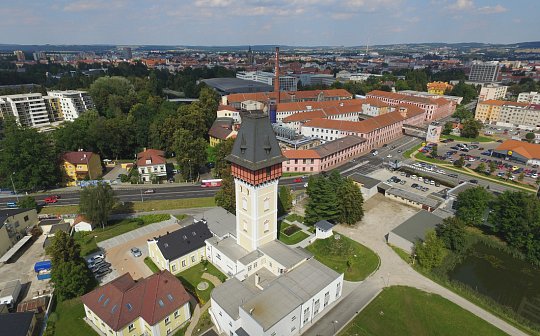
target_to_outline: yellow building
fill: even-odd
[[[478,102],[475,112],[475,119],[484,122],[493,123],[499,121],[500,114],[503,106],[508,101],[494,100],[487,100],[485,101]]]
[[[205,240],[213,236],[206,223],[200,221],[198,222],[149,241],[148,242],[149,256],[154,263],[162,270],[166,270],[174,274],[177,274],[199,263],[206,258]]]
[[[0,209],[0,257],[4,255],[8,251],[22,238],[27,235],[26,231],[30,228],[38,224],[37,213],[36,209]]]
[[[235,129],[234,122],[232,118],[217,118],[214,122],[208,133],[209,133],[209,142],[211,147],[215,147],[218,144],[230,138],[235,138],[237,133]]]
[[[453,89],[453,85],[450,84],[445,82],[435,81],[437,82],[431,82],[427,84],[428,93],[440,95],[444,95],[447,92]]]
[[[77,181],[85,180],[88,176],[88,180],[95,180],[102,176],[102,169],[100,157],[99,155],[91,152],[78,151],[76,152],[66,152],[62,157],[63,162],[62,164],[66,179],[66,184],[69,186],[75,186]]]
[[[183,326],[191,317],[189,306],[190,297],[180,281],[168,271],[162,271],[142,280],[134,281],[129,272],[81,297],[84,306],[87,323],[100,330],[104,335],[123,336],[133,336],[146,335],[153,336],[170,335]]]

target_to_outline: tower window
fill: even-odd
[[[268,232],[269,230],[269,220],[266,220],[264,223],[264,233]]]
[[[244,197],[242,199],[242,208],[243,210],[247,210],[247,199],[248,198]]]
[[[268,211],[270,208],[270,202],[269,198],[265,198],[263,203],[264,205],[264,211]]]
[[[268,178],[271,174],[271,167],[266,167],[266,174]]]
[[[246,233],[247,231],[247,221],[245,220],[243,220],[243,229]]]

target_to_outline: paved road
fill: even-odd
[[[375,206],[373,210],[378,212],[377,216],[366,216],[371,219],[361,221],[356,227],[338,226],[336,231],[359,242],[373,250],[381,259],[381,265],[375,273],[357,286],[353,293],[344,298],[331,311],[312,326],[305,335],[332,335],[334,326],[339,330],[345,326],[360,310],[386,286],[403,285],[418,288],[422,290],[440,295],[499,328],[510,335],[527,335],[521,331],[495,316],[447,289],[416,272],[411,266],[406,263],[386,244],[384,236],[388,233],[389,228],[399,225],[394,218],[393,212]],[[369,201],[380,201],[375,199]]]

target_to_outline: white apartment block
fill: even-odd
[[[87,92],[83,91],[77,91],[72,90],[68,91],[49,91],[47,92],[50,97],[54,97],[59,99],[61,111],[62,111],[63,120],[68,121],[73,121],[88,110],[94,108],[94,105],[91,96]]]
[[[540,104],[540,93],[538,92],[532,92],[526,93],[528,92],[522,92],[524,93],[520,93],[518,96],[517,102],[521,102],[535,104]]]
[[[236,75],[237,78],[241,79],[254,81],[274,86],[275,75],[274,73],[259,71],[251,71],[249,72],[238,72]],[[279,81],[280,83],[280,91],[297,91],[298,78],[290,76],[284,75],[280,75]]]
[[[523,106],[523,103],[517,103],[509,102],[502,106],[497,123],[496,124],[501,126],[516,127],[533,130],[540,128],[540,105],[535,105]]]
[[[507,91],[508,87],[503,85],[494,84],[490,83],[490,84],[483,85],[479,94],[478,100],[480,101],[491,100],[501,100],[505,98]]]
[[[16,95],[0,96],[0,117],[5,118],[5,116],[10,115],[14,117],[18,124],[27,127],[37,127],[35,128],[50,126],[52,115],[53,115],[49,101],[43,97],[41,93],[30,93],[28,94],[20,94]]]
[[[497,79],[499,68],[499,61],[480,62],[482,61],[473,61],[470,72],[469,77],[469,81],[478,82],[493,82],[497,81]]]

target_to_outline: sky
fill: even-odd
[[[426,42],[468,42],[509,43],[540,40],[540,0],[284,0],[79,0],[75,1],[59,0],[0,0],[0,43],[13,44],[104,44],[127,45],[248,45],[347,46]]]

